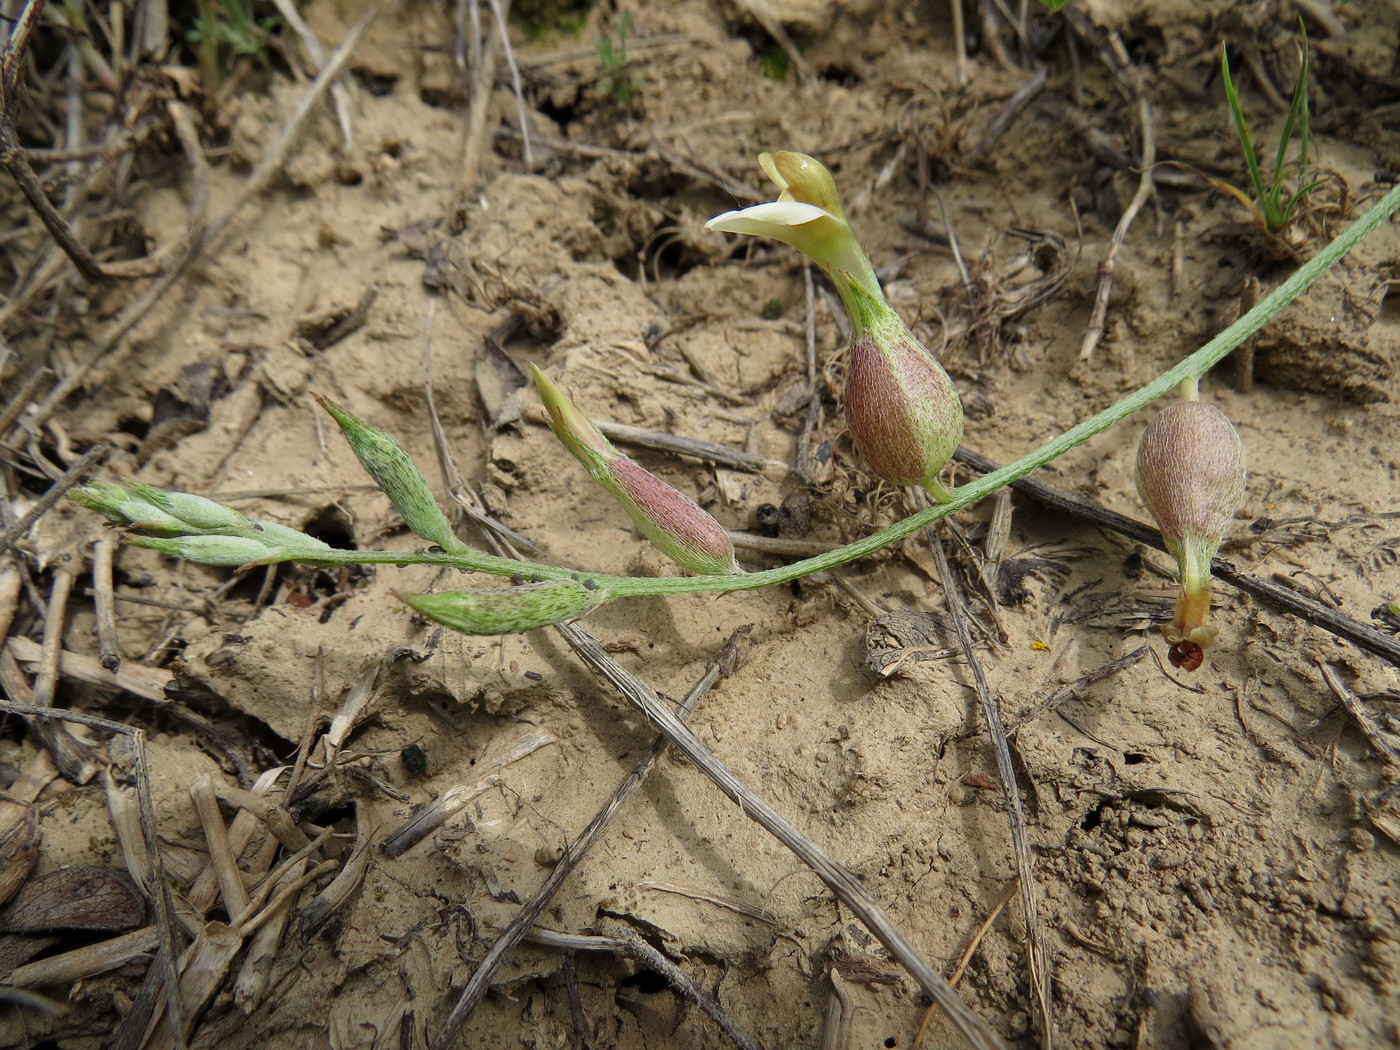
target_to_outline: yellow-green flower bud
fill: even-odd
[[[958,395],[948,375],[883,299],[871,296],[857,284],[852,288],[857,333],[850,348],[850,363],[845,394],[846,421],[853,442],[878,475],[893,484],[923,486],[940,503],[951,497],[937,476],[953,454],[963,434],[963,413]]]
[[[848,224],[833,177],[826,167],[808,155],[787,151],[760,154],[759,163],[780,189],[779,200],[721,214],[705,223],[708,230],[767,237],[787,243],[809,257],[831,277],[850,310],[848,286],[855,282],[877,297],[881,292],[872,266]]]
[[[1172,621],[1162,627],[1173,665],[1190,671],[1200,666],[1218,631],[1207,624],[1210,608],[1210,563],[1245,494],[1245,460],[1243,444],[1229,418],[1217,408],[1191,399],[1171,404],[1153,419],[1142,435],[1135,469],[1139,495],[1160,529],[1166,548],[1178,563],[1181,587]]]
[[[496,635],[521,632],[572,620],[585,614],[608,600],[608,593],[588,579],[578,580],[552,580],[503,589],[466,590],[416,595],[400,595],[403,601],[425,617],[459,632],[475,635]]]
[[[392,436],[382,429],[365,421],[329,399],[321,397],[318,402],[336,421],[361,464],[390,499],[411,531],[425,540],[450,552],[463,550],[466,546],[454,534],[432,491],[407,453]]]
[[[539,395],[548,412],[554,433],[601,487],[611,493],[645,537],[672,560],[691,573],[709,575],[742,573],[735,560],[733,545],[719,522],[691,499],[618,451],[581,411],[533,364],[532,373]]]

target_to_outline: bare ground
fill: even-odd
[[[1243,206],[1178,168],[1163,173],[1118,256],[1104,340],[1081,361],[1100,260],[1139,177],[1137,104],[1095,43],[1119,33],[1154,116],[1156,157],[1245,182],[1218,78],[1218,40],[1242,45],[1240,87],[1267,152],[1282,121],[1261,79],[1287,96],[1296,64],[1296,12],[1283,4],[1077,4],[1082,33],[1037,14],[1030,61],[1008,29],[972,54],[959,87],[946,6],[771,3],[813,75],[774,78],[781,51],[740,4],[681,0],[630,7],[634,106],[600,93],[592,42],[617,26],[602,5],[573,33],[526,31],[548,13],[518,14],[513,36],[533,138],[527,164],[505,63],[488,100],[452,62],[452,16],[438,5],[386,5],[350,59],[351,147],[323,102],[275,179],[33,435],[9,450],[65,466],[92,441],[114,444],[102,472],[209,495],[344,545],[412,549],[416,543],[309,397],[324,393],[392,431],[437,480],[425,375],[456,467],[490,512],[553,560],[604,573],[673,573],[539,423],[521,368],[537,362],[598,418],[725,444],[793,464],[806,402],[809,313],[824,397],[810,486],[781,469],[747,474],[657,453],[637,455],[734,529],[752,530],[762,504],[784,505],[784,535],[834,547],[905,513],[848,446],[839,411],[844,321],[818,280],[810,301],[795,252],[704,233],[706,217],[770,195],[753,160],[760,149],[799,148],[828,162],[893,301],[946,363],[968,404],[966,445],[1005,463],[1156,375],[1236,317],[1246,277],[1269,289],[1379,193],[1373,175],[1399,166],[1394,4],[1354,2],[1312,21],[1316,150],[1327,176],[1282,247],[1261,236]],[[652,739],[653,731],[546,632],[492,639],[458,637],[412,617],[391,595],[459,584],[426,568],[334,573],[292,568],[245,579],[122,547],[115,570],[125,671],[148,675],[157,704],[63,676],[57,702],[149,728],[155,813],[172,883],[187,898],[208,851],[189,790],[206,773],[226,786],[292,760],[358,684],[366,700],[308,819],[340,834],[314,856],[350,861],[357,839],[372,846],[354,890],[314,932],[299,923],[330,870],[292,901],[292,924],[260,969],[267,988],[244,1003],[223,977],[191,1046],[426,1046],[485,950]],[[1053,978],[1059,1047],[1386,1047],[1400,1042],[1400,819],[1397,667],[1217,584],[1221,643],[1195,675],[1144,658],[1019,730],[1016,743]],[[743,595],[619,601],[583,621],[622,664],[674,698],[684,694],[737,625],[755,625],[737,670],[700,703],[696,730],[748,785],[854,871],[927,957],[949,971],[1013,880],[1005,803],[964,664],[914,650],[886,677],[868,662],[928,621],[871,616],[942,611],[928,553],[912,541],[825,578]],[[688,766],[667,756],[543,915],[541,926],[576,934],[625,923],[686,970],[762,1046],[912,1047],[926,1008],[915,988],[811,875]],[[1245,436],[1249,498],[1224,553],[1244,570],[1317,596],[1360,621],[1400,595],[1394,306],[1400,237],[1385,227],[1261,335],[1249,384],[1229,361],[1202,386]],[[1159,638],[1172,588],[1166,556],[1018,497],[979,652],[1009,723],[1083,675]],[[465,1026],[458,1046],[725,1046],[708,1018],[630,960],[580,953],[572,1004],[563,951],[523,945]],[[62,506],[31,531],[10,653],[31,673],[56,570],[79,571],[63,647],[97,654],[85,563],[97,520]],[[72,279],[9,324],[10,392],[42,360],[63,375],[140,289]],[[35,989],[72,1007],[58,1018],[5,1006],[4,1046],[104,1047],[139,990],[149,956],[92,978]],[[307,88],[280,74],[205,114],[210,214],[228,205]],[[978,944],[959,990],[1011,1046],[1038,1045],[1021,905],[1013,898]],[[70,864],[126,869],[99,777],[82,787],[56,781],[39,800],[37,877]],[[1131,453],[1146,418],[1135,417],[1054,463],[1046,480],[1138,518]],[[127,190],[128,224],[155,246],[176,242],[186,227],[192,177],[171,144],[142,154]],[[437,794],[474,784],[531,734],[545,738],[435,833],[395,858],[375,846]],[[310,2],[309,24],[333,48],[362,13],[360,2]],[[990,506],[959,518],[961,568],[976,581]],[[1355,696],[1378,736],[1368,740],[1324,680],[1324,667]],[[43,748],[15,726],[0,758],[25,769]],[[820,1044],[833,996],[846,1005],[846,1041]],[[44,489],[9,470],[12,517]],[[1009,99],[1043,66],[1046,84],[1003,124]],[[938,1018],[920,1046],[963,1045]],[[49,954],[111,935],[62,931]],[[481,134],[464,146],[472,104],[487,105]]]

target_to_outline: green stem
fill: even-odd
[[[401,553],[377,551],[314,551],[299,559],[290,547],[279,560],[302,560],[319,564],[431,564],[532,580],[572,579],[593,581],[615,598],[690,593],[732,592],[773,586],[836,567],[882,549],[973,504],[1078,446],[1182,383],[1198,379],[1302,293],[1400,206],[1400,188],[1398,184],[1354,223],[1242,317],[1182,362],[1115,404],[1008,465],[956,490],[951,499],[916,513],[875,534],[824,554],[774,569],[737,576],[665,577],[628,577],[599,574],[476,553]]]

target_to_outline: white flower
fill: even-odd
[[[855,283],[883,301],[872,266],[847,223],[831,173],[815,159],[799,153],[785,151],[774,154],[764,153],[758,157],[761,165],[780,190],[778,200],[720,214],[707,222],[707,230],[772,238],[796,248],[825,270],[851,309],[850,286]]]

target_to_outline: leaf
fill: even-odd
[[[930,613],[897,611],[885,614],[872,621],[867,628],[865,659],[868,667],[882,678],[889,678],[904,671],[906,664],[942,658],[958,651],[952,640],[951,632],[942,619]]]
[[[130,930],[140,927],[144,921],[144,904],[135,886],[126,875],[114,868],[102,866],[76,866],[58,870],[28,881],[0,915],[0,932],[36,932],[59,929],[111,932]]]

